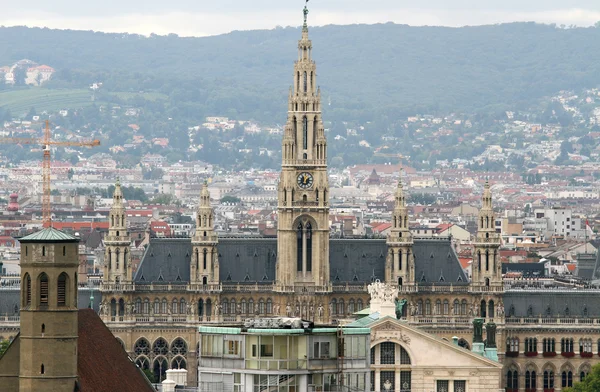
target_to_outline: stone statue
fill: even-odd
[[[473,331],[474,335],[473,339],[473,343],[483,343],[483,319],[479,318],[475,318],[473,321]]]
[[[317,309],[317,313],[320,320],[321,319],[323,318],[324,308],[322,303],[320,303]]]
[[[502,302],[500,302],[497,306],[497,310],[496,312],[498,317],[500,317],[504,316],[505,311],[504,306]]]
[[[241,304],[237,304],[236,309],[237,314],[240,315],[242,313]]]
[[[297,302],[295,309],[295,316],[300,316],[300,306]]]
[[[397,320],[402,318],[403,310],[404,306],[406,305],[407,301],[406,299],[402,299],[404,300],[396,301],[396,311],[395,311]]]
[[[414,303],[412,300],[409,305],[409,311],[411,316],[414,316],[416,312],[416,308]]]
[[[329,313],[330,317],[333,315],[334,311],[333,307],[333,303],[331,301],[329,304]]]
[[[304,317],[307,315],[307,306],[305,302],[304,304],[303,302],[302,307],[301,315]]]
[[[303,10],[304,16],[304,24],[306,27],[307,22],[307,18],[309,11],[307,7],[308,0],[306,0],[306,2],[305,6]]]
[[[99,309],[98,314],[101,316],[105,315],[106,309],[106,302],[101,302],[99,306]]]
[[[218,300],[215,304],[214,309],[214,315],[217,316],[219,315],[220,311],[219,307],[220,307]]]
[[[191,304],[190,302],[187,306],[187,310],[188,314],[195,315],[196,309],[196,303],[194,299],[192,299]]]
[[[286,306],[286,313],[287,317],[291,317],[292,315],[292,309],[290,304],[288,303]]]
[[[314,306],[312,302],[310,304],[309,311],[309,315],[311,319],[314,315]]]

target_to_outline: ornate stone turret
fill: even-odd
[[[325,285],[329,282],[329,210],[328,203],[329,187],[327,173],[327,145],[321,115],[321,95],[316,83],[316,63],[311,59],[312,44],[309,38],[306,20],[308,10],[305,6],[302,36],[298,43],[298,59],[294,65],[293,85],[290,90],[288,102],[288,116],[282,144],[282,169],[278,189],[278,261],[276,265],[276,280],[280,287],[289,287],[296,284]]]
[[[391,231],[387,238],[388,252],[386,263],[386,282],[396,284],[400,286],[414,284],[414,258],[412,250],[413,242],[412,235],[409,229],[409,219],[402,182],[400,177],[395,194],[395,204],[392,216],[392,224]]]
[[[132,282],[132,269],[130,261],[130,254],[129,250],[131,242],[127,229],[126,211],[123,202],[123,196],[120,181],[117,179],[113,195],[113,203],[109,215],[109,231],[104,240],[105,250],[104,279],[104,283],[127,282]]]
[[[193,255],[190,265],[190,282],[204,284],[219,283],[219,275],[218,254],[217,250],[218,238],[214,231],[214,212],[210,204],[210,194],[206,181],[201,189],[200,202],[196,215],[196,230],[192,238]]]
[[[492,202],[492,195],[489,183],[486,181],[482,198],[482,207],[479,212],[478,221],[478,229],[475,241],[474,252],[472,267],[472,283],[481,286],[502,286],[502,268],[498,250],[501,244],[501,237],[499,233],[496,233],[495,224],[495,217]]]

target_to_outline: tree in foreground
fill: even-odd
[[[590,373],[585,376],[584,380],[580,382],[576,382],[572,388],[563,389],[563,392],[595,392],[600,391],[600,364],[596,364],[598,365],[593,366]]]

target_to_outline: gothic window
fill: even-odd
[[[440,315],[441,313],[441,300],[438,299],[435,304],[435,313],[436,315]]]
[[[265,313],[265,304],[263,299],[261,298],[259,301],[259,314],[264,315]]]
[[[483,318],[487,317],[486,316],[486,304],[485,300],[482,300],[480,306],[480,316]]]
[[[177,314],[178,312],[179,307],[178,305],[178,301],[177,299],[173,299],[172,304],[171,310],[172,314]]]
[[[247,314],[247,304],[246,299],[242,299],[241,302],[241,313],[243,314]]]
[[[134,348],[134,352],[137,356],[141,355],[145,355],[146,356],[150,354],[150,345],[148,341],[144,338],[141,338],[135,343]]]
[[[186,362],[185,358],[181,356],[177,356],[172,360],[171,369],[186,369]]]
[[[465,315],[467,315],[467,300],[465,299],[463,299],[461,303],[461,309],[460,314],[464,316]]]
[[[306,93],[308,90],[308,82],[307,73],[308,72],[304,71],[303,78],[303,84],[304,92]]]
[[[417,312],[416,310],[417,315],[423,315],[423,302],[422,300],[418,300],[417,303]]]
[[[231,315],[235,315],[237,312],[236,305],[236,301],[235,299],[231,299],[230,301],[229,308],[229,312]]]
[[[203,250],[203,269],[206,270],[207,268],[207,250],[205,247]]]
[[[62,255],[65,256],[66,256],[66,246],[63,246]]]
[[[68,287],[67,283],[67,277],[66,273],[61,273],[58,278],[57,285],[57,305],[60,306],[65,306],[66,304],[67,288]]]
[[[304,116],[303,119],[303,149],[307,149],[308,147],[308,120],[306,116]]]
[[[356,311],[359,311],[363,309],[363,304],[362,299],[359,299],[357,300]]]
[[[349,314],[353,314],[355,311],[355,303],[354,299],[350,299],[348,305],[348,312]]]
[[[146,298],[145,300],[144,298],[143,309],[143,313],[145,314],[149,314],[150,310],[150,302],[148,298]]]
[[[224,299],[222,302],[222,312],[224,315],[229,314],[229,304],[227,299]]]
[[[531,389],[535,390],[537,387],[536,371],[532,369],[528,369],[525,374],[525,387],[527,390],[531,390]]]
[[[171,351],[173,355],[178,355],[185,356],[187,353],[187,345],[185,341],[182,338],[178,337],[173,342],[171,346]]]
[[[495,309],[494,305],[494,301],[492,300],[491,299],[488,303],[488,314],[487,312],[488,317],[493,318]]]
[[[511,366],[513,367],[510,367],[507,373],[506,381],[507,389],[516,390],[518,390],[518,372],[516,368],[517,367]]]
[[[249,299],[248,304],[248,314],[254,314],[254,303],[253,299]]]
[[[546,353],[554,353],[555,351],[555,339],[553,338],[544,338],[543,341],[543,352]]]
[[[303,267],[302,268],[303,263],[303,256],[302,252],[303,248],[303,228],[301,223],[299,223],[297,227],[297,271],[302,273]]]
[[[444,315],[448,315],[449,313],[449,302],[448,300],[444,300],[443,307],[443,313]]]
[[[525,353],[537,353],[537,338],[526,338],[525,341]]]
[[[180,301],[180,306],[179,313],[185,315],[187,313],[186,308],[186,300],[183,298],[181,298]]]
[[[544,389],[554,389],[554,373],[552,369],[546,369],[543,374],[544,378]]]
[[[266,303],[266,313],[268,314],[272,314],[272,300],[269,298]]]
[[[460,315],[460,303],[458,299],[455,299],[453,303],[453,314],[456,315]]]
[[[338,315],[343,315],[345,314],[344,309],[344,300],[342,299],[340,299],[338,303],[338,307],[337,312]]]
[[[572,371],[568,370],[566,370],[562,372],[561,383],[562,388],[571,387],[573,386],[573,375]]]
[[[124,226],[125,226],[125,215],[122,215],[121,218],[121,225]]]
[[[160,312],[160,303],[159,299],[155,299],[154,304],[154,314],[159,314]]]
[[[485,259],[486,267],[486,271],[489,271],[489,252],[490,251],[486,250],[485,255],[486,261]]]
[[[48,276],[44,273],[42,273],[39,278],[40,287],[39,290],[39,302],[40,306],[47,306],[48,304],[48,295],[49,291],[48,280]]]
[[[111,226],[115,227],[114,226],[114,215],[111,215]]]
[[[306,238],[306,268],[307,272],[311,272],[312,270],[312,228],[310,223],[306,223],[306,230],[305,234]]]
[[[142,305],[141,300],[140,298],[137,298],[135,302],[135,312],[136,314],[140,314],[141,313],[141,309]]]
[[[165,358],[161,356],[162,357],[159,357],[155,358],[153,367],[155,380],[157,380],[161,383],[166,377],[166,371],[168,368],[168,364]]]
[[[162,299],[161,308],[161,313],[163,314],[167,314],[168,312],[168,303],[166,298],[164,298]]]
[[[116,253],[115,257],[116,261],[115,262],[117,271],[119,268],[119,256],[120,250],[118,249],[116,249]]]
[[[584,364],[580,369],[580,381],[584,381],[585,377],[589,374],[590,370],[590,368],[588,364]]]

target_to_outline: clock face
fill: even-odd
[[[313,183],[313,175],[307,172],[303,172],[298,175],[297,179],[297,183],[300,188],[307,189],[312,187]]]

